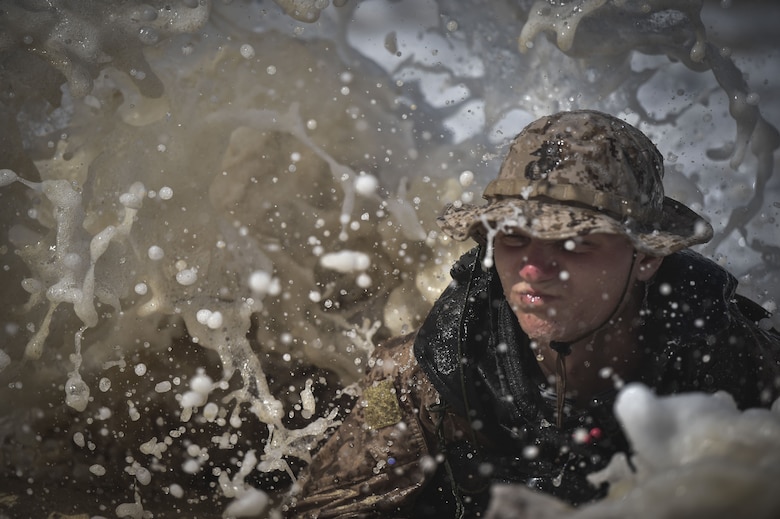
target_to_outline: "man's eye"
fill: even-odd
[[[591,244],[580,238],[570,238],[572,239],[567,239],[560,242],[560,245],[562,249],[569,252],[578,253],[585,252],[591,248]]]
[[[563,249],[569,251],[573,252],[577,250],[579,244],[578,243],[575,239],[567,239],[562,242],[561,245]]]
[[[518,247],[525,246],[528,242],[528,238],[524,236],[520,235],[505,234],[501,236],[501,243],[506,246],[514,247]]]

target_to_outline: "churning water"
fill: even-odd
[[[666,191],[711,218],[717,238],[703,251],[740,276],[743,291],[774,312],[779,271],[777,154],[780,114],[777,6],[762,2],[682,2],[601,0],[488,2],[484,0],[245,1],[199,0],[47,3],[30,0],[0,2],[0,287],[0,517],[45,517],[54,512],[81,517],[171,517],[276,516],[296,474],[349,399],[375,343],[414,327],[448,281],[448,266],[462,251],[438,234],[434,219],[445,202],[474,200],[494,173],[512,135],[536,117],[562,109],[595,108],[619,115],[648,133],[667,158]],[[720,397],[657,399],[634,387],[624,394],[621,414],[638,451],[638,474],[627,476],[617,463],[605,477],[630,498],[576,511],[578,517],[693,516],[697,510],[777,510],[778,498],[767,485],[778,480],[778,415],[768,411],[739,413]],[[650,416],[670,427],[641,427]]]

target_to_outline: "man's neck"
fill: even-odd
[[[570,349],[566,359],[566,392],[568,397],[582,403],[599,394],[616,388],[624,381],[635,379],[635,374],[640,365],[642,353],[636,337],[636,331],[639,323],[636,318],[619,317],[613,324],[570,345]],[[537,342],[537,359],[550,384],[555,384],[557,352],[551,347],[549,342]],[[638,315],[633,310],[622,314]]]

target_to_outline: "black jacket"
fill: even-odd
[[[495,268],[483,272],[477,248],[464,255],[452,269],[453,283],[444,291],[419,331],[413,348],[416,358],[450,410],[469,419],[475,434],[464,434],[462,440],[443,446],[447,461],[420,501],[419,515],[425,516],[427,508],[442,513],[441,488],[452,487],[457,499],[472,512],[486,508],[488,485],[496,481],[524,483],[576,505],[604,496],[606,489],[593,487],[584,477],[604,467],[616,452],[629,452],[629,445],[613,414],[614,391],[592,400],[587,408],[570,411],[560,430],[554,424],[554,401],[526,337],[503,295]],[[661,395],[689,391],[728,391],[740,408],[767,407],[778,396],[780,380],[780,334],[766,325],[769,316],[761,307],[736,293],[737,280],[718,265],[693,252],[685,250],[666,257],[647,292],[647,310],[638,336],[647,360],[639,379]]]

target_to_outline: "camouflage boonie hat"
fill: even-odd
[[[542,118],[530,124],[515,137],[497,178],[488,184],[482,196],[489,201],[486,205],[450,204],[438,219],[438,224],[447,235],[460,242],[470,237],[483,244],[490,233],[503,228],[517,228],[535,238],[555,240],[596,233],[621,234],[628,237],[638,251],[657,256],[663,256],[684,248],[709,241],[713,234],[711,225],[688,207],[664,195],[663,184],[663,158],[651,141],[640,131],[622,120],[601,112],[584,110],[560,113]]]

